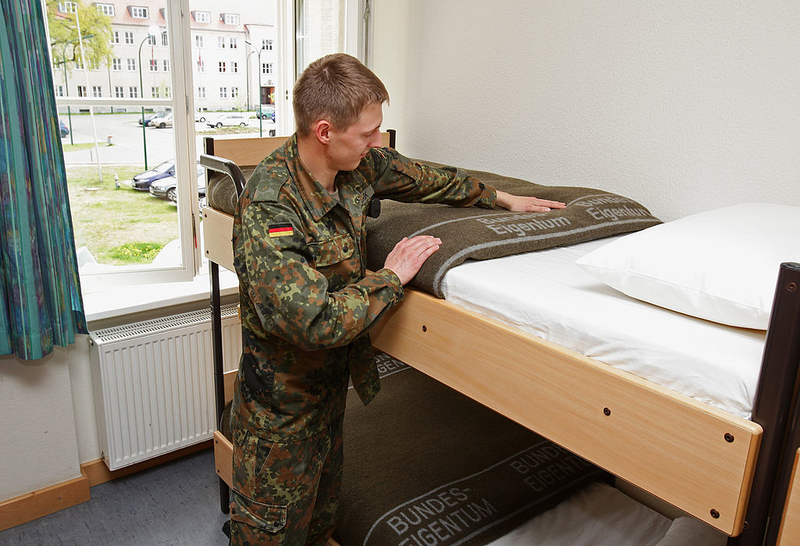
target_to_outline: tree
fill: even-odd
[[[113,57],[111,45],[112,25],[110,17],[100,12],[95,5],[79,0],[66,1],[62,0],[46,0],[47,12],[53,62],[55,67],[71,71],[76,65],[81,66],[81,57],[75,11],[80,21],[80,28],[83,39],[83,46],[87,64],[92,68],[110,64]],[[68,14],[59,10],[59,6],[67,8]]]

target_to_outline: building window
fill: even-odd
[[[149,19],[149,11],[147,7],[131,6],[130,11],[131,17],[137,19]]]
[[[238,87],[231,87],[231,98],[238,98]]]
[[[127,69],[130,71],[135,71],[137,70],[136,65],[136,59],[132,58],[128,58],[127,61]]]
[[[56,96],[61,97],[65,96],[64,95],[64,87],[60,85],[56,86]]]
[[[229,45],[231,49],[237,49],[238,47],[238,39],[234,37],[231,37],[229,40]]]
[[[147,38],[148,45],[153,46],[157,45],[156,44],[156,37],[152,35],[148,35]]]
[[[231,63],[231,72],[235,74],[238,73],[238,62],[234,62],[236,61],[232,62]]]
[[[164,60],[163,61],[163,68],[164,72],[169,72],[169,61],[170,60],[166,59]]]
[[[121,71],[122,69],[122,60],[119,58],[113,58],[112,61],[112,70],[115,71]]]
[[[228,97],[227,92],[227,87],[220,87],[219,90],[219,96],[221,99],[225,99]]]
[[[151,59],[150,62],[150,71],[158,71],[158,61],[155,59]]]
[[[211,13],[208,11],[193,11],[194,17],[196,22],[200,23],[204,23],[206,24],[211,22]]]
[[[130,86],[129,89],[129,97],[132,98],[139,98],[139,88],[134,86]]]
[[[238,14],[223,14],[223,18],[224,24],[229,25],[239,25],[240,23],[240,18]]]
[[[199,49],[203,48],[204,47],[204,43],[203,36],[197,35],[195,37],[195,47]]]
[[[262,49],[267,50],[273,50],[273,40],[271,39],[263,39],[262,42]]]
[[[77,8],[76,2],[70,1],[65,1],[63,2],[59,2],[58,7],[58,11],[62,13],[75,13]]]
[[[168,46],[169,44],[168,39],[168,35],[166,32],[162,32],[161,35],[161,45],[164,46]]]
[[[219,72],[221,73],[225,73],[226,71],[226,62],[222,61],[220,62],[219,63]]]
[[[92,86],[92,96],[96,98],[102,97],[102,88],[99,86]]]
[[[200,59],[198,59],[197,66],[197,72],[200,73],[205,73],[205,62]]]
[[[272,74],[273,72],[273,63],[262,63],[262,74]]]
[[[120,36],[119,31],[113,31],[112,36],[112,44],[120,44]]]
[[[115,9],[113,4],[96,4],[99,13],[106,15],[110,17],[115,17]]]
[[[130,31],[125,31],[124,35],[125,39],[125,43],[130,45],[134,44],[134,33]]]
[[[87,97],[86,86],[79,86],[81,85],[77,86],[78,97]]]
[[[156,86],[152,86],[154,87],[151,87],[151,97],[154,98],[160,98],[160,88]]]
[[[122,86],[115,86],[115,98],[124,98],[124,87]]]
[[[164,98],[171,98],[171,88],[167,86],[167,87],[164,88]]]
[[[197,98],[200,99],[205,99],[206,97],[206,88],[204,87],[198,87],[197,90]]]
[[[218,48],[222,49],[226,48],[226,42],[227,44],[225,37],[218,37]]]

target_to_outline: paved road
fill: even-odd
[[[161,129],[150,127],[145,128],[144,133],[138,122],[142,114],[126,113],[124,114],[95,114],[94,119],[101,163],[107,165],[144,165],[143,144],[146,140],[148,169],[168,159],[174,159],[174,132],[172,128]],[[87,114],[73,115],[61,114],[61,118],[69,126],[71,121],[72,140],[76,144],[94,142],[93,130],[91,117]],[[96,163],[97,152],[93,146],[87,149],[65,152],[65,164],[71,165]],[[209,135],[196,135],[196,150],[199,155],[202,151],[202,138]],[[267,136],[269,130],[274,128],[274,122],[263,121],[263,133]],[[195,131],[209,131],[209,127],[203,123],[196,123]],[[70,135],[61,139],[64,145],[70,144]],[[258,119],[250,119],[251,126],[258,128]],[[109,135],[112,145],[108,145]]]

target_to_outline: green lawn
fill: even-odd
[[[97,167],[68,167],[67,172],[70,204],[74,227],[76,248],[86,246],[99,263],[118,265],[149,263],[163,246],[178,237],[178,224],[176,207],[167,201],[154,198],[147,192],[140,192],[126,185],[115,188],[114,173],[118,175],[120,181],[129,180],[144,169],[132,166],[105,166],[103,170],[103,182],[99,181]]]

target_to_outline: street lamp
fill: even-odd
[[[258,64],[258,101],[257,116],[259,120],[259,137],[263,136],[263,115],[261,107],[261,77],[262,67],[261,63],[260,58],[262,51],[264,51],[263,45],[261,49],[257,50]],[[251,47],[256,52],[255,48],[249,41],[245,40],[245,43]],[[249,73],[249,63],[248,65],[248,75]]]
[[[142,67],[141,55],[142,47],[146,41],[152,37],[154,38],[159,35],[160,30],[157,26],[153,25],[148,27],[148,34],[140,43],[138,50],[138,63],[140,86],[140,91],[141,99],[144,99]],[[146,130],[144,103],[141,109],[144,159],[144,169],[148,170],[146,144]]]

